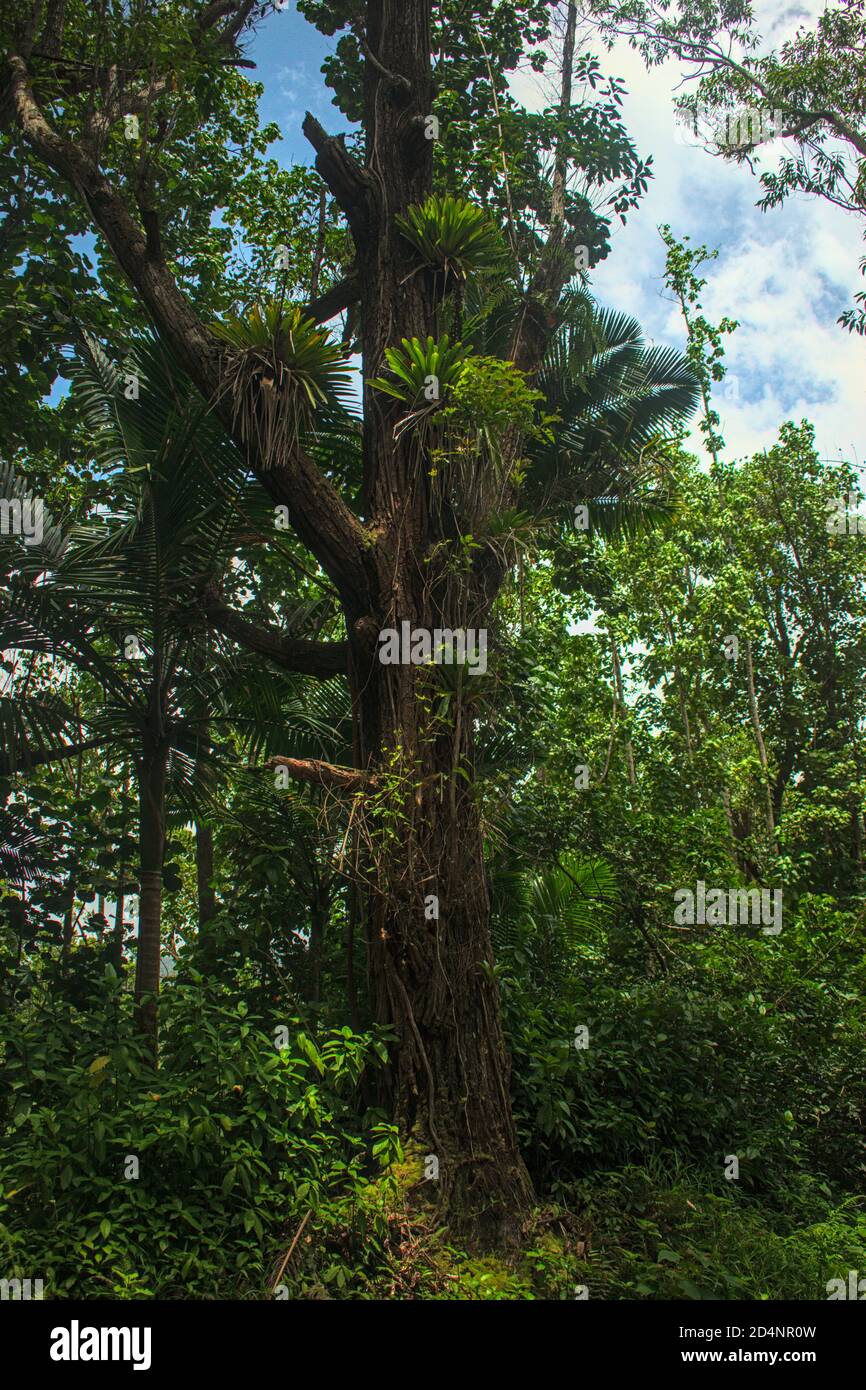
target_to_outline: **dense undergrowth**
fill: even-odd
[[[866,1209],[862,1200],[865,1033],[852,947],[838,950],[820,988],[809,987],[802,956],[821,935],[808,911],[781,943],[756,938],[749,951],[707,944],[678,967],[641,979],[614,926],[606,934],[606,956],[585,979],[579,960],[552,1000],[534,989],[531,963],[505,954],[500,969],[514,1061],[513,1087],[519,1129],[539,1200],[517,1252],[466,1251],[441,1224],[422,1152],[404,1147],[383,1113],[366,1104],[387,1054],[387,1037],[328,1025],[311,1010],[287,1018],[281,1002],[264,992],[249,962],[217,981],[198,973],[192,952],[163,992],[159,1070],[134,1032],[128,995],[98,951],[78,954],[76,981],[15,976],[20,1001],[2,1025],[2,1263],[9,1277],[43,1278],[47,1296],[96,1298],[248,1298],[605,1299],[824,1298],[828,1281],[866,1266]],[[726,1160],[737,1154],[738,1180],[725,1178]],[[588,1046],[575,1047],[575,1029],[587,1028]]]

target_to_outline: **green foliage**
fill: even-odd
[[[253,373],[262,386],[279,397],[281,406],[300,429],[311,425],[314,412],[325,403],[342,403],[349,392],[351,378],[343,352],[313,320],[305,317],[299,307],[285,307],[280,302],[254,305],[245,315],[232,315],[215,325],[214,332],[242,354],[243,374]],[[240,366],[233,365],[233,371],[241,370]]]
[[[721,382],[725,377],[723,336],[733,333],[739,325],[725,316],[717,325],[710,324],[703,315],[699,296],[707,280],[698,278],[695,272],[703,263],[717,258],[718,251],[709,252],[705,246],[690,248],[686,236],[682,243],[676,241],[667,225],[659,230],[667,249],[664,281],[677,297],[688,332],[687,360],[700,384],[704,412],[700,424],[706,447],[716,464],[725,442],[718,432],[719,416],[710,403],[712,384]]]
[[[524,374],[512,362],[492,357],[468,356],[453,384],[449,402],[443,413],[445,420],[452,419],[465,429],[473,429],[483,434],[493,447],[507,431],[512,430],[530,438],[549,438],[549,419],[538,423],[539,405],[544,402],[543,392],[529,385]]]
[[[459,341],[452,344],[447,333],[438,342],[430,335],[424,344],[416,338],[402,340],[402,348],[385,348],[385,358],[391,373],[399,379],[395,382],[383,377],[373,379],[368,384],[373,388],[409,405],[415,405],[423,398],[429,402],[439,403],[458,381],[467,357],[467,351]]]
[[[410,206],[405,214],[397,217],[397,226],[428,266],[457,281],[465,281],[470,274],[488,274],[502,267],[505,255],[505,247],[499,230],[482,210],[465,199],[449,195],[433,195],[422,204]]]
[[[656,1161],[641,1167],[626,1167],[576,1184],[575,1193],[588,1252],[577,1264],[576,1277],[588,1286],[591,1298],[673,1300],[825,1300],[828,1281],[863,1266],[866,1249],[866,1215],[857,1199],[834,1203],[819,1193],[803,1194],[788,1215],[780,1215],[736,1191],[736,1183],[708,1185],[704,1176],[687,1168],[670,1168]]]
[[[418,340],[403,340],[402,349],[386,348],[386,361],[397,381],[381,377],[370,381],[370,386],[412,407],[395,428],[395,437],[410,428],[421,429],[423,439],[436,421],[438,428],[437,438],[431,449],[433,468],[431,476],[435,476],[440,464],[455,454],[477,454],[485,446],[492,457],[498,457],[503,439],[510,430],[532,438],[549,438],[550,418],[538,419],[538,406],[545,400],[542,392],[529,385],[524,374],[508,360],[473,355],[460,343],[452,343],[447,333],[437,342],[429,336],[425,345]]]
[[[781,951],[765,940],[736,944],[734,928],[701,944],[686,961],[642,979],[619,929],[604,929],[598,916],[593,932],[584,934],[569,960],[553,961],[541,932],[504,950],[501,967],[506,1020],[514,1061],[516,1111],[525,1149],[540,1181],[560,1194],[570,1193],[574,1174],[654,1160],[682,1162],[721,1176],[726,1154],[740,1157],[738,1190],[783,1211],[798,1184],[823,1192],[857,1190],[866,1169],[866,1154],[859,1128],[866,1046],[862,1008],[850,989],[843,956],[820,989],[804,983],[821,960],[812,918],[788,927],[788,946]],[[805,1053],[813,1060],[807,1071],[791,1062]]]
[[[359,1127],[349,1100],[362,1073],[385,1055],[381,1043],[344,1027],[317,1035],[298,1017],[263,1016],[246,1003],[244,978],[216,983],[190,970],[164,993],[161,1067],[154,1073],[111,972],[83,1012],[34,998],[25,1020],[3,1030],[2,1188],[4,1269],[39,1268],[51,1297],[267,1297],[270,1278],[303,1215],[310,1213],[311,1232],[335,1220],[335,1212],[361,1202],[371,1177],[394,1158],[393,1134],[373,1116],[366,1131]],[[280,1051],[274,1029],[285,1026],[287,1043]]]
[[[630,315],[603,309],[582,291],[565,300],[561,327],[551,340],[538,381],[552,422],[550,430],[530,443],[527,491],[536,504],[552,512],[551,503],[587,504],[603,530],[615,531],[620,520],[625,527],[644,524],[636,520],[638,512],[661,515],[670,507],[669,438],[693,412],[700,398],[700,382],[689,360],[674,349],[647,346],[640,324]]]

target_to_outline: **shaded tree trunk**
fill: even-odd
[[[75,858],[71,865],[67,881],[66,890],[69,896],[69,901],[64,915],[62,935],[62,959],[64,972],[68,969],[74,935],[75,917],[75,900],[78,878],[78,862]]]
[[[309,956],[311,967],[310,998],[313,1003],[318,1003],[321,999],[324,941],[329,904],[329,895],[322,884],[314,874],[310,906]]]
[[[399,1039],[391,1080],[391,1100],[402,1127],[439,1160],[440,1195],[452,1218],[482,1238],[501,1241],[518,1237],[520,1218],[532,1203],[532,1188],[518,1148],[509,1095],[510,1068],[503,1035],[490,938],[490,914],[481,831],[473,786],[473,720],[458,699],[446,724],[434,722],[436,668],[382,664],[374,659],[356,692],[363,761],[379,770],[378,794],[367,800],[363,823],[367,881],[366,926],[373,1016],[394,1028]],[[417,628],[443,626],[438,614],[418,608],[411,619]]]
[[[125,899],[127,887],[127,865],[121,860],[117,881],[115,918],[111,952],[111,959],[118,976],[122,976],[125,964],[124,952],[125,948]],[[123,793],[122,804],[125,808],[129,790],[129,770],[125,767],[123,779]],[[122,831],[125,838],[127,830],[127,822],[124,810]]]
[[[165,795],[169,745],[161,739],[146,743],[138,769],[140,808],[139,831],[140,863],[140,881],[137,950],[134,993],[137,1027],[156,1042],[157,1022],[157,999],[160,978],[162,885],[165,844]]]
[[[217,912],[217,902],[215,890],[213,886],[214,866],[213,832],[209,826],[197,821],[195,825],[195,841],[198,917],[199,929],[204,928]]]
[[[126,886],[126,873],[125,866],[121,864],[119,872],[116,893],[116,904],[111,956],[112,963],[118,975],[122,975],[124,967],[124,948],[125,932],[124,913]]]

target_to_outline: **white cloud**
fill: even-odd
[[[815,424],[818,446],[824,456],[866,458],[866,340],[846,333],[835,321],[862,284],[857,265],[864,251],[862,222],[823,201],[802,196],[764,214],[754,206],[761,190],[750,172],[678,141],[672,107],[683,72],[673,61],[647,72],[641,58],[624,43],[607,54],[596,44],[603,70],[624,78],[629,92],[624,101],[624,120],[642,154],[652,153],[655,176],[638,211],[612,233],[610,257],[593,272],[592,290],[602,302],[637,316],[651,340],[683,346],[685,329],[663,281],[665,251],[656,228],[668,222],[675,236],[719,248],[719,258],[705,266],[704,314],[712,323],[727,315],[741,324],[725,344],[729,378],[716,399],[729,456],[735,457],[771,446],[784,419],[808,418]],[[819,5],[785,5],[776,0],[756,7],[769,43],[774,44],[814,17]],[[533,109],[541,105],[532,77],[520,74],[514,83],[517,96]],[[764,159],[777,157],[781,141],[762,151]]]

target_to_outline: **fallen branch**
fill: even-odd
[[[293,1240],[280,1266],[272,1286],[272,1293],[274,1293],[279,1285],[280,1280],[286,1268],[301,1235],[311,1214],[309,1209],[300,1224]]]
[[[316,785],[320,785],[349,792],[357,792],[374,789],[379,780],[375,775],[351,768],[338,766],[315,759],[298,759],[282,756],[274,756],[265,765],[269,769],[285,768],[293,779]]]

